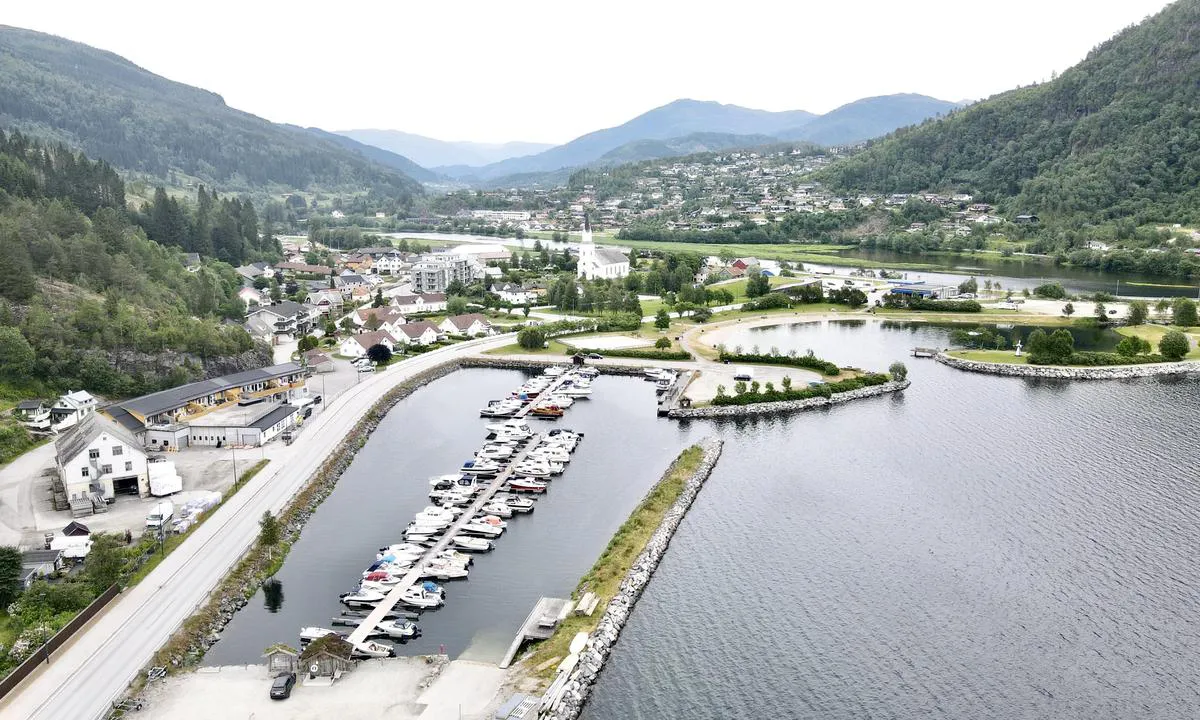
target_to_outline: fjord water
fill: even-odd
[[[399,647],[400,654],[446,653],[498,663],[521,624],[541,596],[567,597],[603,550],[611,536],[697,430],[655,421],[653,385],[637,380],[602,377],[595,380],[593,399],[577,401],[558,424],[529,420],[533,428],[569,427],[586,433],[563,476],[557,477],[532,514],[515,516],[491,553],[477,555],[467,580],[446,581],[446,606],[420,616],[423,637]],[[464,370],[438,380],[398,403],[379,425],[302,533],[276,577],[281,583],[282,601],[261,590],[233,619],[203,661],[212,666],[261,662],[263,649],[279,641],[295,645],[301,626],[328,627],[343,608],[337,597],[354,586],[381,546],[403,541],[403,529],[428,502],[429,477],[455,471],[482,443],[486,434],[477,410],[489,399],[505,396],[525,379],[525,373],[499,370]]]
[[[841,719],[878,718],[1194,718],[1200,705],[1200,562],[1195,528],[1200,524],[1199,451],[1190,439],[1200,405],[1196,378],[1070,384],[969,374],[904,355],[913,345],[944,346],[947,330],[938,327],[826,322],[741,331],[735,342],[813,351],[840,363],[883,369],[892,359],[905,359],[914,385],[902,394],[789,417],[715,423],[727,441],[723,458],[691,509],[614,650],[583,715],[587,720],[762,717]]]

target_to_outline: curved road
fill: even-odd
[[[125,689],[178,627],[206,601],[210,593],[257,538],[259,520],[264,511],[279,512],[320,466],[351,429],[388,390],[417,373],[448,360],[465,357],[512,342],[510,334],[450,346],[399,363],[348,390],[306,424],[293,445],[273,447],[265,453],[272,462],[216,512],[139,584],[123,592],[79,634],[50,657],[50,663],[32,674],[0,704],[0,717],[12,718],[84,720],[103,717]]]

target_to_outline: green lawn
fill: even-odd
[[[484,354],[493,355],[545,355],[549,356],[560,355],[573,354],[573,349],[556,340],[548,340],[548,348],[536,349],[526,349],[515,343],[486,351]]]
[[[1139,325],[1137,326],[1124,326],[1116,328],[1116,332],[1125,335],[1138,337],[1147,341],[1151,344],[1156,352],[1159,341],[1168,331],[1177,330],[1184,332],[1192,343],[1192,348],[1185,358],[1190,359],[1200,359],[1200,328],[1184,328],[1172,326],[1150,325]]]
[[[1026,356],[1016,357],[1013,350],[954,350],[947,353],[950,356],[973,361],[997,363],[1012,364],[1027,364]]]

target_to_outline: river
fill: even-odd
[[[1200,642],[1200,562],[1195,532],[1200,516],[1200,491],[1194,477],[1200,451],[1186,440],[1200,411],[1196,378],[1072,384],[969,374],[905,355],[913,345],[945,345],[945,327],[869,322],[818,323],[744,330],[730,341],[813,351],[840,363],[883,369],[892,360],[905,359],[914,385],[901,395],[783,418],[695,425],[718,429],[726,438],[726,453],[685,520],[611,656],[584,714],[585,720],[763,717],[840,719],[893,718],[1193,718],[1200,703],[1196,648]]]

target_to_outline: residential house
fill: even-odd
[[[393,297],[391,305],[405,315],[446,311],[447,305],[447,299],[445,293],[421,293],[412,295],[397,295]]]
[[[18,403],[12,410],[14,418],[20,420],[29,431],[45,433],[51,431],[51,407],[41,400],[25,400]]]
[[[375,259],[374,268],[375,272],[379,274],[394,275],[407,268],[407,264],[398,253],[392,252]]]
[[[81,390],[67,393],[58,398],[50,409],[50,423],[53,430],[60,431],[75,426],[85,418],[94,413],[97,405],[96,400],[90,393]]]
[[[334,361],[327,355],[319,350],[314,349],[302,353],[302,358],[304,366],[316,373],[325,373],[334,371]]]
[[[478,313],[472,313],[447,317],[438,325],[438,329],[447,335],[464,335],[468,337],[476,337],[494,334],[494,330],[486,317]]]
[[[260,261],[236,268],[236,272],[243,277],[250,281],[262,276],[271,276],[274,272],[272,266],[268,263]]]
[[[190,272],[195,272],[200,269],[202,263],[200,255],[197,253],[184,253],[183,260],[184,267]]]
[[[418,321],[400,325],[396,328],[399,333],[396,337],[402,343],[426,346],[436,342],[439,338],[439,332],[437,326],[427,321]]]
[[[274,335],[279,340],[284,340],[308,334],[314,326],[319,313],[311,306],[290,301],[284,301],[271,306],[264,306],[251,310],[248,320],[257,316],[266,319],[274,328]]]
[[[333,273],[334,269],[330,267],[297,262],[284,262],[278,264],[276,268],[290,275],[301,274],[327,277]]]
[[[269,345],[275,344],[277,340],[275,323],[270,316],[263,314],[255,313],[244,322],[242,326],[253,340],[263,342]]]
[[[97,497],[110,502],[118,494],[132,494],[143,496],[149,495],[147,459],[140,442],[124,428],[107,417],[93,413],[55,441],[56,465],[65,489],[68,501],[93,503]]]
[[[323,289],[310,291],[305,298],[305,304],[310,305],[314,307],[318,315],[325,316],[335,316],[341,313],[344,302],[343,296],[338,290]]]
[[[370,285],[364,277],[356,273],[345,271],[342,274],[334,278],[334,284],[335,288],[342,292],[344,297],[351,297],[353,293],[356,289],[369,289]]]
[[[21,552],[22,570],[22,584],[27,589],[36,579],[49,577],[63,569],[65,563],[64,554],[61,549],[40,549]]]
[[[355,254],[347,257],[342,263],[344,267],[358,274],[364,274],[371,271],[374,267],[374,260],[370,255],[362,254]]]
[[[362,333],[351,336],[342,341],[339,350],[341,355],[352,358],[358,358],[366,356],[368,350],[375,345],[383,345],[393,351],[397,343],[397,338],[385,330],[377,330],[375,331]]]
[[[533,303],[536,299],[537,295],[533,291],[524,289],[518,284],[507,283],[499,287],[493,287],[492,291],[502,302],[506,302],[516,305],[523,305],[527,303]]]
[[[385,330],[394,335],[396,326],[403,325],[406,321],[403,315],[397,308],[389,306],[360,308],[347,316],[356,327],[372,330]]]

